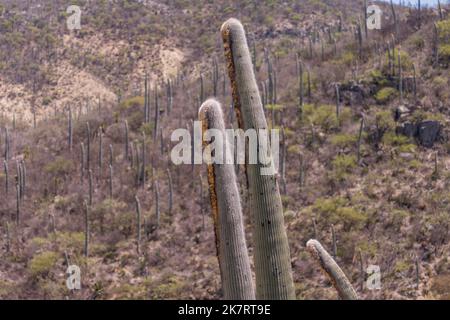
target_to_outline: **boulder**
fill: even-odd
[[[406,122],[400,125],[396,129],[396,133],[412,138],[415,138],[419,144],[427,148],[431,148],[437,140],[441,138],[442,128],[441,124],[437,121],[429,120],[416,123]]]
[[[429,121],[424,121],[420,123],[417,127],[418,127],[417,138],[420,144],[428,148],[433,147],[434,144],[439,137],[441,129],[441,124],[437,121],[427,120]]]
[[[417,136],[417,125],[409,122],[405,123],[404,123],[396,128],[396,133],[399,134],[412,138]]]

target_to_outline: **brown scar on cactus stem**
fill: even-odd
[[[348,279],[342,270],[335,261],[322,246],[318,240],[312,239],[307,242],[306,246],[308,250],[312,256],[319,264],[323,273],[329,278],[332,284],[338,292],[339,296],[344,300],[359,300],[358,296],[356,292]]]
[[[242,118],[241,104],[238,91],[236,77],[236,70],[234,62],[233,52],[232,47],[232,39],[230,35],[230,30],[229,26],[226,21],[221,28],[221,32],[224,45],[224,51],[226,63],[232,90],[231,89],[233,104],[239,128],[244,129],[244,124]],[[247,167],[245,164],[244,168],[245,168],[244,172],[246,179],[246,185],[248,189],[249,184],[247,171]]]
[[[215,239],[216,251],[216,255],[219,256],[219,249],[220,243],[219,243],[218,210],[218,206],[216,190],[215,185],[215,177],[214,166],[211,164],[207,164],[207,179],[210,192],[210,200],[212,211],[212,215],[214,226]],[[202,108],[200,109],[199,114],[199,118],[201,122],[202,126],[202,142],[203,148],[208,147],[208,142],[204,138],[204,134],[209,128],[209,122],[207,116],[207,108],[208,106],[204,104]]]

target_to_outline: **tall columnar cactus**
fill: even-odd
[[[16,184],[16,224],[19,225],[20,223],[20,186],[18,182]]]
[[[147,123],[148,123],[149,119],[149,104],[148,97],[149,99],[148,84],[148,77],[147,73],[145,73],[144,84],[144,122]]]
[[[261,175],[262,164],[248,164],[246,168],[251,202],[250,207],[253,217],[254,230],[253,234],[255,247],[254,252],[256,276],[256,295],[258,299],[295,299],[295,294],[288,241],[284,221],[282,204],[276,175]],[[244,29],[240,22],[235,19],[230,19],[224,23],[221,29],[232,90],[234,104],[240,128],[245,130],[250,129],[262,130],[267,129],[267,125],[252,65]],[[273,162],[270,155],[264,153],[259,155],[263,163]]]
[[[88,175],[89,193],[89,203],[88,201],[89,206],[92,206],[93,200],[93,177],[92,170],[90,170],[88,171]]]
[[[109,147],[109,164],[111,167],[114,163],[114,153],[112,144],[110,144]]]
[[[8,128],[5,128],[5,138],[4,153],[4,157],[6,161],[8,161],[10,157],[10,137]]]
[[[10,252],[11,244],[11,240],[10,231],[9,222],[6,222],[6,227],[5,225],[6,231],[6,252],[8,253]]]
[[[310,252],[314,259],[316,259],[323,271],[327,274],[334,286],[338,292],[341,299],[346,300],[359,300],[356,292],[347,278],[344,273],[334,260],[322,246],[319,241],[315,240],[309,240],[307,243],[307,248],[309,252]]]
[[[155,201],[155,205],[156,223],[156,228],[159,228],[160,222],[160,211],[159,186],[158,181],[155,181],[154,183]]]
[[[363,40],[361,27],[361,23],[359,20],[359,23],[357,25],[357,30],[358,48],[358,56],[361,60],[362,59],[363,51]]]
[[[169,204],[168,213],[169,217],[172,213],[173,205],[173,185],[172,178],[171,174],[170,169],[168,169],[166,170],[168,179],[169,195]]]
[[[331,228],[332,242],[332,255],[335,260],[337,256],[337,245],[335,229],[333,224],[331,224]]]
[[[5,159],[3,162],[4,166],[5,182],[5,195],[8,195],[9,191],[9,174],[8,163]]]
[[[88,201],[84,201],[84,205],[85,221],[85,229],[84,253],[85,257],[88,257],[89,253],[90,230],[89,229],[89,209],[90,207],[87,202]]]
[[[136,245],[137,253],[140,254],[141,233],[141,206],[139,198],[136,196],[135,196],[136,216],[136,229],[137,233],[136,234]]]
[[[438,27],[436,23],[434,23],[433,26],[433,58],[434,66],[438,66],[439,60],[439,34]]]
[[[167,114],[170,115],[173,108],[173,87],[171,79],[168,79],[167,82]]]
[[[199,82],[200,80],[200,87],[199,100],[200,102],[204,101],[205,96],[204,91],[204,80],[203,75],[204,74],[200,73]]]
[[[160,110],[158,98],[159,93],[158,91],[158,87],[159,86],[155,85],[154,96],[155,94],[155,116],[154,123],[153,140],[156,140],[158,132],[159,132]]]
[[[25,162],[26,161],[22,160],[20,162],[20,175],[21,181],[20,179],[21,193],[21,198],[23,198],[25,196],[26,186],[27,179],[26,178],[27,171],[26,170]]]
[[[362,292],[364,288],[365,276],[364,268],[364,264],[363,257],[361,249],[359,249],[359,265],[360,283],[360,291]]]
[[[90,170],[90,152],[91,136],[91,132],[89,122],[86,122],[86,136],[87,142],[86,147],[87,145],[86,154],[86,169],[89,170]]]
[[[414,100],[417,101],[417,76],[415,64],[413,64],[413,88]]]
[[[397,52],[398,60],[398,68],[399,82],[398,86],[400,94],[400,101],[403,102],[403,79],[402,64],[401,57],[400,46]]]
[[[129,145],[129,130],[128,121],[126,120],[124,121],[125,135],[125,159],[128,160],[130,158],[129,153],[130,150]]]
[[[365,123],[364,122],[364,115],[361,119],[359,131],[357,143],[357,161],[359,165],[361,162],[361,145],[363,133]]]
[[[396,39],[394,43],[397,43],[399,34],[399,28],[397,16],[395,8],[392,0],[390,0],[390,5],[393,18],[394,22],[395,34],[395,39]]]
[[[216,242],[216,246],[222,280],[222,285],[225,299],[240,300],[246,300],[255,299],[255,294],[253,285],[249,259],[245,237],[242,211],[239,193],[233,164],[208,164],[208,181],[210,192],[210,197]],[[225,135],[225,126],[223,118],[223,113],[220,105],[217,101],[210,99],[203,104],[199,111],[199,117],[202,122],[203,133],[209,129],[217,129]],[[208,142],[204,135],[203,145],[207,148]],[[231,152],[224,141],[225,153]]]
[[[422,18],[421,15],[421,0],[418,0],[417,2],[418,18],[418,29],[422,28],[421,27]]]
[[[85,158],[86,160],[85,151],[85,147],[83,142],[81,142],[80,147],[80,161],[81,181],[85,180],[84,179],[85,165]]]
[[[68,116],[68,139],[69,151],[72,152],[73,146],[73,120],[72,109],[69,105]]]
[[[335,89],[336,107],[336,118],[339,124],[340,114],[340,91],[339,84],[337,84],[335,85]]]
[[[213,88],[213,95],[217,98],[218,90],[219,72],[217,59],[215,58],[214,57],[213,64],[212,76]]]
[[[444,17],[441,4],[440,1],[441,0],[438,0],[438,8],[439,18],[441,21],[444,20]]]
[[[17,159],[16,161],[16,183],[18,187],[18,193],[19,199],[22,199],[22,172],[21,168],[20,163]]]
[[[300,58],[300,55],[297,55],[296,63],[297,69],[297,74],[299,85],[299,89],[298,87],[299,93],[298,91],[299,101],[299,108],[300,120],[302,117],[303,110],[304,104],[304,96],[303,77],[303,64]]]
[[[142,186],[145,186],[146,182],[146,164],[147,166],[146,159],[146,137],[145,132],[142,132],[142,167],[140,175],[140,179]]]
[[[111,200],[113,197],[113,167],[110,163],[109,168],[109,194]]]
[[[200,185],[199,195],[200,209],[200,213],[202,217],[202,230],[204,231],[206,230],[205,223],[205,219],[204,200],[203,181],[203,177],[200,173],[200,182],[199,187]]]
[[[307,88],[308,98],[311,99],[312,93],[311,75],[309,68],[307,71]]]
[[[364,29],[366,40],[368,37],[368,27],[367,25],[368,21],[368,17],[367,8],[368,8],[367,4],[367,0],[364,0],[364,7],[363,11],[364,21]]]
[[[101,178],[102,174],[103,160],[103,135],[100,128],[99,137],[99,141],[98,158],[98,168],[99,172],[98,175],[98,179]]]

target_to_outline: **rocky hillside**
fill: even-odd
[[[0,148],[3,161],[0,180],[0,299],[181,299],[222,298],[222,293],[209,200],[206,166],[174,165],[170,160],[172,131],[178,128],[190,128],[202,101],[215,95],[223,104],[228,128],[238,126],[231,105],[231,94],[219,26],[229,17],[239,18],[245,27],[269,126],[283,130],[280,184],[297,299],[338,299],[337,293],[306,251],[306,241],[316,237],[335,258],[362,299],[450,299],[450,196],[449,191],[450,147],[448,137],[450,94],[450,19],[447,6],[422,10],[379,3],[383,11],[382,30],[364,30],[364,1],[333,0],[232,2],[225,0],[203,1],[7,1],[0,3]],[[237,169],[244,212],[246,237],[252,262],[254,246],[243,167]],[[72,263],[81,267],[82,290],[69,291],[66,286],[66,268]],[[70,3],[81,7],[81,30],[71,31],[65,27]],[[369,290],[365,284],[369,264],[381,267],[381,290]],[[85,242],[87,214],[88,218],[88,249]]]

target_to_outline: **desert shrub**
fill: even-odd
[[[340,123],[341,124],[348,122],[351,117],[351,111],[347,108],[341,108],[340,113],[339,119],[337,118],[335,106],[327,105],[321,105],[317,107],[308,104],[304,106],[303,112],[304,118],[304,122],[308,123],[312,123],[316,126],[319,126],[324,132],[329,132],[338,128]]]
[[[126,203],[112,199],[107,199],[95,205],[91,210],[91,218],[93,222],[92,228],[103,231],[118,231],[122,233],[127,236],[131,235],[133,228],[133,223],[135,219],[135,213],[128,212]]]
[[[380,89],[375,95],[375,97],[376,101],[380,104],[384,104],[388,102],[394,98],[397,94],[397,90],[391,87],[387,87]]]
[[[334,224],[342,223],[344,228],[344,229],[348,230],[351,226],[357,228],[362,226],[367,220],[367,216],[356,208],[350,205],[349,201],[341,197],[335,197],[331,198],[321,198],[317,199],[312,207],[313,212],[314,212],[318,215],[320,219]]]
[[[125,100],[121,102],[120,107],[121,110],[124,111],[134,108],[139,108],[144,105],[145,100],[144,97],[140,96],[136,96],[138,97],[133,97]]]
[[[34,256],[29,265],[29,272],[32,277],[46,276],[52,269],[56,263],[58,258],[57,254],[55,252],[45,251]]]
[[[332,170],[331,178],[336,182],[343,182],[357,165],[357,161],[355,156],[353,155],[337,155],[332,161]]]
[[[347,148],[352,146],[356,144],[357,140],[357,135],[347,134],[341,133],[343,134],[337,134],[331,137],[331,143],[336,146],[340,148]]]
[[[176,299],[180,297],[187,286],[186,282],[180,278],[176,276],[171,276],[166,279],[164,279],[162,283],[156,286],[153,286],[151,291],[152,299],[158,300],[163,299]]]
[[[384,145],[397,148],[398,152],[403,153],[401,152],[414,153],[416,150],[416,145],[411,142],[410,138],[407,137],[402,135],[397,135],[396,133],[392,132],[388,132],[383,136],[382,141]]]
[[[63,157],[59,157],[54,160],[54,161],[49,163],[44,167],[44,171],[52,175],[57,177],[64,176],[68,174],[72,171],[74,166],[72,161],[64,158]]]
[[[418,35],[413,35],[410,39],[411,44],[413,45],[416,50],[422,50],[425,46],[425,42],[424,38],[420,35],[416,34]]]

